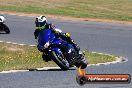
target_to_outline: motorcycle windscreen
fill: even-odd
[[[47,29],[43,30],[41,30],[38,37],[38,46],[44,47],[42,46],[46,45],[44,44],[49,41],[51,33],[51,30]]]

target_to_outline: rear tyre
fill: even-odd
[[[60,55],[60,56],[54,51],[52,51],[53,59],[52,59],[63,71],[68,70],[70,66],[69,65],[68,61],[64,58],[63,57],[62,55],[64,54]]]
[[[84,57],[82,60],[76,63],[76,67],[80,68],[79,67],[81,66],[81,69],[85,69],[87,67],[88,63]]]
[[[10,31],[8,27],[4,24],[3,23],[3,28],[6,33],[6,34],[10,34]]]

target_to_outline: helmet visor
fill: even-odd
[[[41,30],[45,28],[46,22],[35,22],[36,26],[36,30],[37,29]]]
[[[36,27],[40,27],[45,26],[46,22],[35,22],[36,26]]]

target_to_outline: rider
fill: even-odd
[[[50,29],[52,32],[61,37],[61,38],[69,43],[71,43],[77,52],[79,53],[80,47],[70,38],[70,34],[68,33],[62,33],[62,31],[61,30],[56,28],[53,24],[49,24],[47,21],[46,17],[44,16],[38,16],[37,18],[36,16],[35,25],[36,23],[36,28],[34,32],[35,39],[37,39],[39,34],[40,31],[41,33],[41,30],[48,29]],[[44,52],[43,48],[39,48],[38,46],[38,50],[42,52]]]

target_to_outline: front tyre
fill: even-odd
[[[64,54],[59,55],[54,51],[52,51],[53,58],[52,59],[63,71],[68,70],[70,66],[69,65],[68,61],[64,58],[63,57],[62,55]]]

